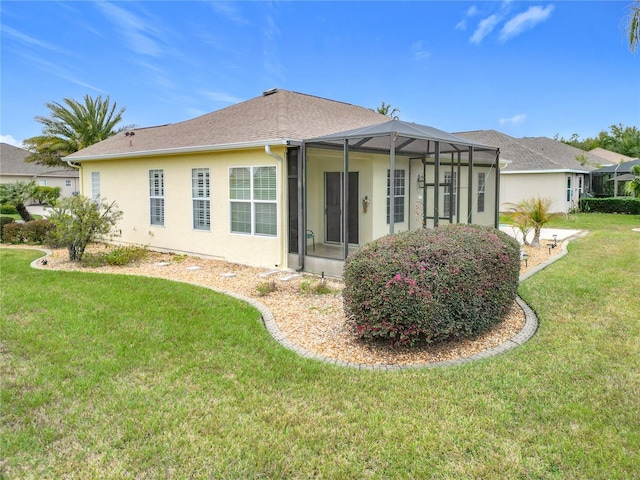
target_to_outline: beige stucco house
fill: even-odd
[[[61,196],[69,196],[80,191],[80,185],[79,174],[77,169],[66,167],[51,167],[23,161],[29,154],[27,150],[4,143],[0,143],[0,184],[34,181],[37,186],[61,187]]]
[[[499,177],[497,149],[428,127],[392,120],[367,108],[275,88],[258,97],[185,122],[122,132],[65,158],[81,168],[81,194],[115,200],[124,214],[119,226],[122,243],[146,245],[153,249],[222,259],[226,261],[276,269],[286,268],[339,276],[348,253],[363,244],[388,233],[451,222],[497,225]]]
[[[509,204],[517,204],[526,199],[536,197],[549,198],[552,202],[551,211],[561,213],[567,213],[577,209],[580,196],[590,191],[590,173],[602,159],[585,151],[546,137],[533,137],[515,138],[494,130],[480,130],[482,131],[459,132],[455,135],[472,140],[497,146],[500,150],[501,171],[500,176],[500,209],[506,211]]]

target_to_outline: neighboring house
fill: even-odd
[[[499,174],[497,149],[425,126],[392,120],[370,109],[275,88],[258,97],[182,123],[125,131],[65,158],[81,166],[81,192],[86,196],[98,196],[115,201],[124,214],[119,226],[123,243],[147,245],[156,250],[179,252],[269,268],[287,268],[341,276],[344,261],[350,250],[388,233],[451,222],[474,223],[497,226]]]
[[[509,204],[517,204],[526,199],[536,197],[548,198],[552,201],[551,210],[554,212],[567,213],[578,208],[579,198],[590,190],[590,172],[595,169],[594,165],[602,159],[589,153],[558,141],[546,137],[522,138],[515,138],[494,130],[480,130],[482,131],[461,132],[456,135],[475,141],[497,146],[500,150],[501,167],[500,194],[501,209],[506,210]]]
[[[598,168],[609,165],[622,163],[627,162],[633,160],[633,158],[628,156],[599,147],[589,150],[589,153],[598,157],[602,159],[598,164],[594,165]]]
[[[61,196],[69,196],[80,191],[79,173],[77,169],[66,167],[51,167],[23,161],[30,154],[26,150],[4,143],[0,143],[0,184],[21,182],[27,182],[34,181],[37,186],[61,187]]]
[[[593,180],[593,194],[600,197],[617,196],[622,196],[627,195],[625,191],[625,183],[636,178],[632,172],[633,167],[640,164],[640,159],[636,159],[629,161],[603,167],[592,172]]]

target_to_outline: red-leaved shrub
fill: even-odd
[[[434,342],[476,335],[499,322],[512,305],[516,296],[519,276],[520,246],[512,237],[493,228],[470,225],[449,224],[437,228],[411,231],[384,237],[365,245],[346,260],[344,272],[345,287],[343,294],[347,324],[363,339],[388,339],[393,344],[412,344],[419,340]]]

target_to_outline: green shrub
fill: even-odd
[[[18,211],[14,204],[7,203],[6,204],[0,205],[0,214],[10,215],[14,215],[18,214]]]
[[[55,227],[49,220],[43,219],[38,219],[27,222],[24,224],[26,241],[31,243],[42,244],[46,241],[50,233]]]
[[[513,304],[517,291],[520,262],[520,246],[511,236],[492,228],[469,225],[446,225],[433,229],[417,230],[384,237],[367,244],[346,260],[344,274],[345,287],[343,291],[345,313],[348,326],[363,339],[382,339],[401,344],[412,344],[417,341],[436,342],[475,335],[498,323]]]
[[[9,224],[14,223],[14,219],[10,217],[4,216],[0,216],[0,241],[4,241],[4,235],[3,230],[5,225]]]
[[[338,291],[327,284],[326,279],[323,278],[315,281],[303,280],[300,284],[300,293],[305,294],[322,295],[333,294]]]
[[[275,282],[275,280],[271,279],[273,280],[266,281],[261,283],[256,286],[256,290],[258,291],[259,296],[265,296],[277,290]]]
[[[640,215],[640,199],[629,197],[608,197],[606,198],[581,198],[579,201],[579,208],[581,212],[604,213],[620,213],[625,214]]]
[[[82,262],[85,266],[92,267],[98,267],[106,265],[115,266],[121,266],[136,262],[145,258],[148,252],[146,248],[134,246],[119,246],[102,253],[88,253],[83,256]]]
[[[27,224],[20,222],[13,222],[3,225],[2,230],[2,236],[3,242],[6,242],[14,244],[19,244],[24,243],[27,239],[26,227],[24,226]]]

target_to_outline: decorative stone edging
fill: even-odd
[[[512,350],[525,343],[534,336],[538,327],[538,319],[533,310],[517,295],[516,302],[525,315],[525,325],[517,334],[498,345],[469,356],[438,362],[399,365],[395,364],[370,364],[350,362],[317,354],[302,347],[288,339],[286,335],[280,330],[272,313],[264,304],[246,296],[204,285],[198,285],[248,303],[259,311],[266,329],[273,338],[284,347],[305,358],[316,360],[342,367],[376,371],[395,371],[409,369],[444,367],[466,364],[478,360],[489,358]],[[522,274],[519,278],[520,283],[545,268],[568,253],[567,246],[570,240],[586,236],[590,232],[584,231],[563,241],[560,253]],[[43,269],[42,260],[53,253],[49,250],[40,248],[33,248],[45,253],[44,257],[40,257],[31,262],[31,267]]]

